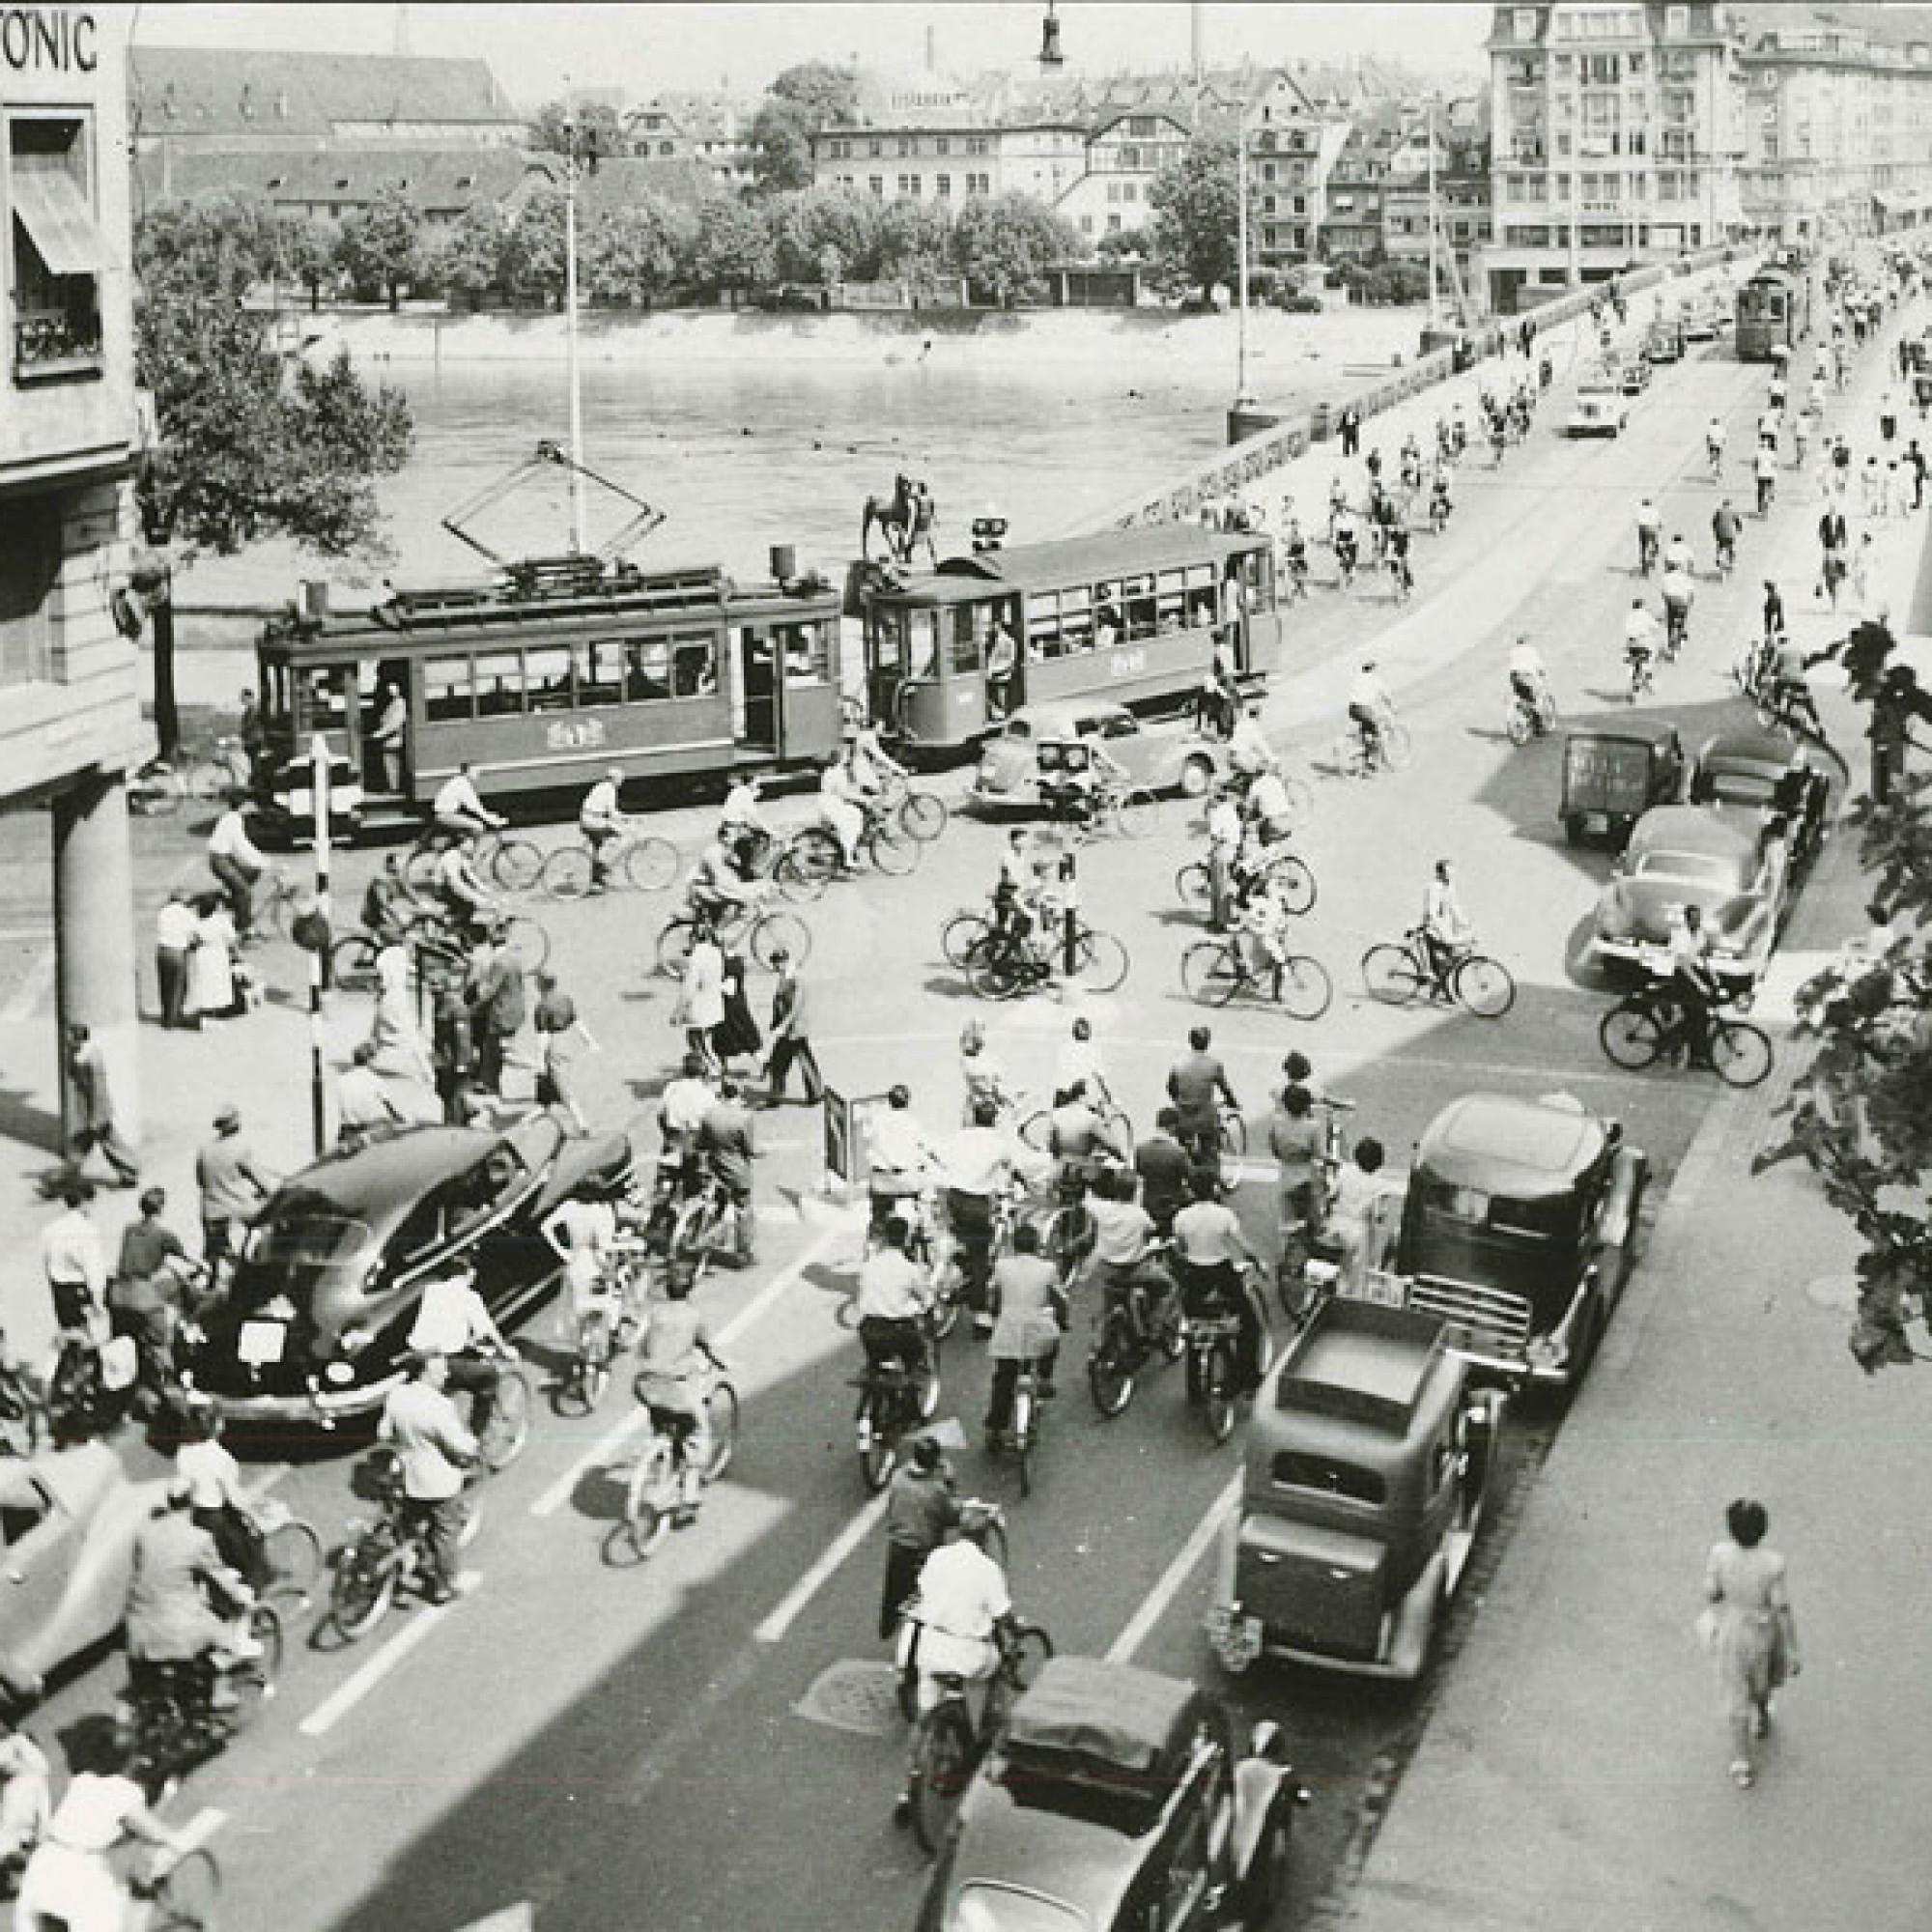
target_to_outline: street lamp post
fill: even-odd
[[[1429,293],[1428,298],[1428,327],[1433,335],[1439,326],[1438,292],[1438,242],[1436,199],[1435,99],[1433,94],[1426,98],[1427,193],[1428,253]]]
[[[1237,173],[1237,369],[1236,391],[1234,407],[1237,412],[1252,407],[1248,382],[1249,228],[1248,213],[1247,126],[1245,101],[1236,123]]]
[[[585,551],[585,514],[582,405],[579,362],[578,315],[577,189],[580,170],[579,132],[574,101],[566,81],[567,124],[567,154],[565,159],[565,315],[570,454],[573,467],[571,474],[571,551],[576,555]]]

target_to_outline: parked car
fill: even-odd
[[[1652,375],[1652,361],[1644,355],[1632,355],[1623,359],[1617,366],[1615,380],[1618,390],[1626,397],[1638,396],[1647,390]]]
[[[98,1440],[23,1459],[0,1459],[0,1533],[5,1543],[6,1593],[0,1597],[0,1678],[11,1690],[24,1695],[43,1676],[110,1635],[123,1621],[136,1530],[161,1501],[165,1481],[134,1481],[112,1446]]]
[[[1040,774],[1064,768],[1066,748],[1094,742],[1125,770],[1132,784],[1151,790],[1178,790],[1190,797],[1202,796],[1228,773],[1225,744],[1172,725],[1149,724],[1124,707],[1100,700],[1067,700],[1017,707],[983,743],[971,797],[978,808],[1004,810],[1037,810],[1041,804]]]
[[[315,1164],[282,1184],[252,1226],[225,1296],[191,1365],[197,1384],[222,1397],[232,1416],[270,1423],[334,1421],[377,1410],[399,1374],[400,1360],[424,1285],[462,1262],[476,1267],[478,1289],[500,1324],[519,1320],[555,1286],[558,1259],[539,1232],[540,1223],[560,1203],[587,1186],[628,1179],[632,1155],[624,1134],[567,1140],[554,1117],[535,1113],[502,1134],[468,1127],[421,1126]]]
[[[1690,803],[1717,807],[1760,830],[1776,817],[1784,823],[1794,876],[1800,876],[1817,855],[1829,833],[1831,781],[1814,749],[1782,731],[1748,727],[1714,735],[1701,746],[1692,766],[1687,796]]]
[[[1612,381],[1605,379],[1579,385],[1565,424],[1565,434],[1571,438],[1619,435],[1628,425],[1628,411],[1622,392]]]
[[[1712,939],[1711,966],[1720,980],[1743,989],[1754,984],[1766,966],[1787,913],[1792,877],[1791,854],[1782,839],[1768,837],[1762,822],[1706,806],[1672,805],[1654,809],[1638,822],[1626,850],[1598,899],[1589,952],[1599,966],[1645,965],[1648,952],[1666,946],[1686,905],[1696,903]]]
[[[1223,1535],[1208,1634],[1223,1667],[1239,1673],[1267,1654],[1358,1674],[1412,1679],[1424,1670],[1435,1631],[1464,1574],[1481,1522],[1506,1403],[1501,1389],[1475,1389],[1467,1364],[1450,1349],[1444,1322],[1430,1314],[1362,1299],[1335,1298],[1320,1307],[1257,1398],[1246,1439],[1241,1503]]]
[[[1674,317],[1660,317],[1651,324],[1646,336],[1644,353],[1651,363],[1673,363],[1683,358],[1686,345],[1686,333],[1683,319]]]
[[[1281,1733],[1265,1721],[1242,1744],[1223,1708],[1192,1685],[1125,1664],[1071,1657],[1050,1660],[1013,1707],[1002,1736],[972,1780],[929,1880],[917,1921],[919,1932],[1210,1932],[1210,1928],[1266,1926],[1286,1896],[1294,1807],[1308,1797],[1283,1760]]]
[[[1676,728],[1665,722],[1634,719],[1613,730],[1576,730],[1565,737],[1559,814],[1567,841],[1573,846],[1597,834],[1620,849],[1639,818],[1654,806],[1678,800],[1684,782],[1685,755]]]

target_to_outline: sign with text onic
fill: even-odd
[[[0,7],[0,68],[12,73],[56,74],[94,73],[99,59],[99,27],[93,11],[47,7]]]

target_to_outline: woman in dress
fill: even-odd
[[[723,1016],[711,1035],[712,1052],[722,1067],[736,1059],[756,1061],[763,1049],[763,1037],[747,998],[745,959],[734,952],[724,956],[723,981]]]
[[[195,901],[197,916],[195,938],[189,956],[186,1009],[191,1026],[199,1027],[206,1019],[232,1017],[238,1007],[233,964],[238,932],[224,896],[208,893]]]
[[[1785,1557],[1763,1544],[1769,1518],[1760,1502],[1740,1498],[1725,1511],[1729,1535],[1712,1547],[1704,1584],[1711,1608],[1710,1636],[1731,1740],[1730,1776],[1742,1789],[1754,1781],[1754,1744],[1769,1730],[1775,1691],[1800,1669],[1794,1622],[1787,1593]]]

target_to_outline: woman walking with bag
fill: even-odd
[[[1753,1746],[1769,1731],[1775,1691],[1800,1669],[1794,1622],[1787,1593],[1785,1557],[1762,1543],[1769,1524],[1766,1509],[1755,1500],[1738,1499],[1726,1508],[1727,1537],[1712,1547],[1704,1583],[1709,1605],[1698,1622],[1715,1660],[1731,1739],[1730,1776],[1741,1788],[1749,1788],[1755,1776]]]

